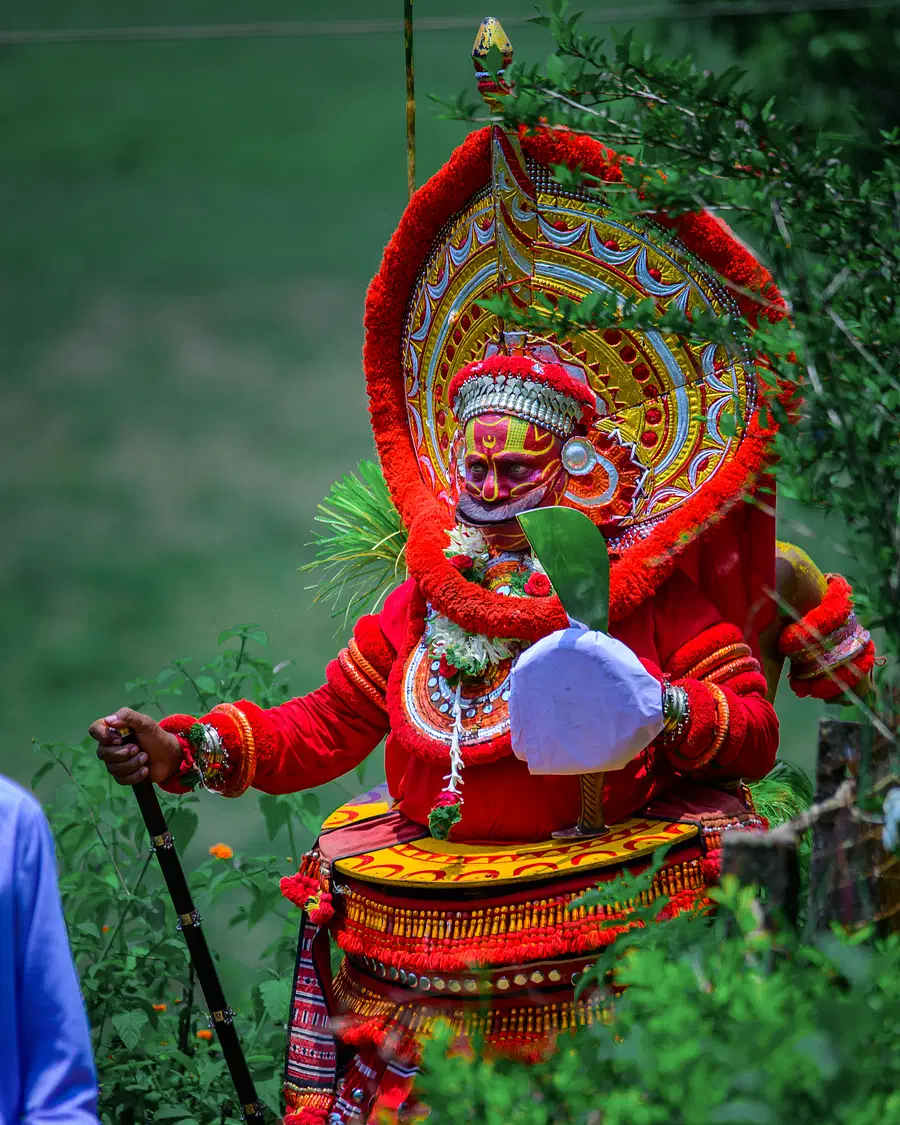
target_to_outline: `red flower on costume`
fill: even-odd
[[[459,571],[463,572],[473,567],[474,563],[473,559],[469,556],[465,554],[457,554],[450,557],[449,561],[452,566]]]
[[[531,574],[524,586],[524,592],[529,595],[535,597],[544,597],[549,596],[552,592],[552,587],[549,579],[544,573],[536,572]]]
[[[450,663],[445,655],[440,656],[439,673],[444,679],[450,679],[456,676],[459,673],[457,667]]]
[[[461,794],[449,789],[444,789],[438,796],[429,815],[429,829],[434,839],[446,840],[453,826],[459,822],[462,815],[461,811],[462,799]]]

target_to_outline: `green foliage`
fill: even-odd
[[[331,603],[334,615],[341,615],[345,623],[351,612],[361,612],[378,603],[391,587],[406,578],[405,556],[406,532],[391,498],[379,465],[364,459],[358,466],[358,475],[349,472],[333,485],[325,501],[318,505],[317,521],[329,529],[330,534],[317,534],[312,545],[316,546],[316,558],[299,569],[303,572],[317,570],[323,572],[315,599]]]
[[[754,12],[749,19],[741,0],[716,5],[712,12],[708,0],[680,0],[681,12],[689,15],[692,7],[701,7],[702,25],[719,39],[725,39],[747,68],[753,71],[760,86],[779,97],[789,99],[799,90],[803,91],[802,101],[796,104],[797,116],[818,129],[840,130],[865,143],[866,138],[877,138],[879,129],[892,129],[900,112],[900,63],[895,52],[884,50],[884,44],[898,42],[898,17],[896,5],[863,4],[809,5],[810,10],[790,10],[795,5],[786,5],[762,18]],[[700,21],[691,21],[687,26],[694,32]]]
[[[813,788],[808,775],[795,764],[779,758],[768,775],[750,786],[755,806],[760,815],[766,818],[772,828],[787,822],[809,807],[813,800]]]
[[[418,1094],[433,1109],[429,1121],[437,1125],[714,1125],[755,1122],[759,1125],[880,1125],[900,1115],[900,1055],[895,1048],[900,1028],[900,937],[874,943],[869,934],[847,939],[829,933],[805,946],[789,935],[770,936],[759,929],[760,911],[752,890],[739,887],[732,876],[715,892],[720,912],[714,921],[684,917],[631,932],[628,951],[613,946],[597,963],[595,980],[611,975],[627,989],[615,1002],[610,1019],[560,1039],[557,1051],[545,1062],[531,1066],[484,1056],[480,1051],[462,1057],[453,1054],[453,1037],[446,1029],[428,1045]]]
[[[446,840],[452,827],[460,821],[462,813],[459,804],[452,804],[433,808],[429,815],[429,829],[432,836],[439,840]]]
[[[59,850],[63,906],[89,1016],[101,1086],[102,1125],[239,1122],[229,1078],[215,1039],[207,1040],[208,1017],[134,798],[129,789],[114,784],[93,753],[96,744],[88,740],[76,747],[52,742],[38,747],[47,760],[35,774],[33,785],[52,772],[58,784],[48,812]],[[265,938],[258,938],[254,958],[263,967],[255,971],[244,1006],[237,1005],[236,1021],[261,1098],[278,1114],[288,994],[296,944],[298,913],[280,896],[279,878],[295,869],[278,855],[216,859],[211,854],[188,874],[200,916],[224,912],[230,926],[252,931],[265,920]],[[242,625],[221,633],[219,654],[192,672],[193,660],[175,660],[154,679],[129,683],[134,707],[157,706],[178,696],[178,710],[200,714],[221,701],[247,697],[267,706],[284,698],[286,689],[272,665],[252,650],[266,644],[266,634],[254,625]],[[321,817],[316,793],[258,797],[270,840],[286,828],[293,856],[316,834]],[[196,795],[186,795],[165,809],[181,858],[197,827]]]

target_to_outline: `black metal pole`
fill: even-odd
[[[146,780],[134,786],[134,793],[178,918],[178,927],[182,932],[237,1095],[242,1116],[249,1125],[266,1125],[262,1103],[258,1100],[254,1084],[233,1021],[234,1014],[227,1004],[215,964],[201,926],[201,918],[194,905],[188,885],[152,781]]]

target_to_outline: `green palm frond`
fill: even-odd
[[[316,530],[311,546],[317,548],[314,560],[300,568],[301,572],[319,571],[319,579],[311,588],[317,591],[314,600],[332,604],[332,616],[342,616],[345,623],[352,612],[357,613],[376,608],[391,589],[406,578],[405,554],[407,533],[392,501],[379,465],[371,461],[362,460],[356,473],[346,474],[333,485],[323,503],[319,504],[316,522],[325,526],[326,531]]]
[[[767,776],[749,786],[758,814],[767,818],[772,828],[785,823],[810,807],[813,800],[813,785],[807,773],[794,763],[779,758]]]

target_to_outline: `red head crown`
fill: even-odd
[[[462,426],[475,416],[486,413],[508,414],[539,425],[563,438],[571,437],[578,425],[589,425],[597,415],[595,396],[586,385],[577,381],[562,365],[542,362],[529,356],[511,356],[499,354],[464,366],[453,378],[447,391],[452,411]]]

